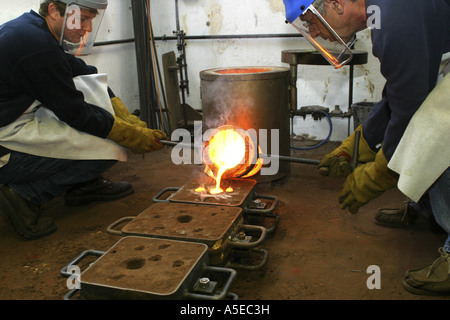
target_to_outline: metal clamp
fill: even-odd
[[[235,278],[237,273],[235,270],[228,268],[208,266],[204,266],[204,271],[220,273],[228,273],[229,277],[223,287],[222,291],[217,294],[212,295],[208,295],[196,293],[192,293],[188,291],[184,294],[185,298],[189,299],[210,300],[220,300],[224,299],[229,296],[229,290]]]
[[[246,220],[251,220],[251,214],[255,215],[259,217],[263,216],[264,217],[274,218],[274,222],[272,227],[268,228],[266,228],[267,233],[272,233],[275,229],[281,217],[277,214],[272,213],[278,204],[279,202],[279,198],[275,196],[265,195],[257,195],[255,192],[254,199],[265,199],[274,200],[270,208],[266,209],[265,209],[247,208],[249,207],[244,208],[244,212]]]
[[[253,199],[253,200],[258,199],[266,199],[273,200],[271,207],[267,209],[263,209],[249,208],[248,207],[244,208],[244,212],[247,213],[263,214],[267,214],[272,213],[278,204],[279,200],[280,199],[276,196],[266,195],[259,195],[255,193]]]
[[[237,242],[233,241],[229,243],[232,248],[243,248],[241,249],[248,248],[252,248],[257,246],[261,244],[264,240],[266,236],[266,228],[262,227],[263,226],[245,225],[240,226],[240,230],[251,231],[259,231],[261,232],[260,236],[257,241],[249,242]]]

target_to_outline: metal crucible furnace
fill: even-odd
[[[226,125],[236,126],[246,130],[254,129],[258,144],[264,154],[290,155],[289,102],[289,69],[278,67],[237,67],[235,68],[221,68],[211,69],[200,72],[201,84],[201,92],[203,119],[203,130],[211,129]],[[276,174],[264,175],[260,172],[253,177],[259,182],[266,182],[280,179],[286,176],[290,170],[290,162],[280,162]],[[273,152],[274,147],[278,147],[278,152]],[[276,137],[275,130],[277,130],[278,139],[271,139]],[[264,166],[271,165],[266,162]]]

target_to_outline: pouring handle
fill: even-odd
[[[74,275],[73,273],[68,271],[69,268],[76,265],[80,262],[85,258],[89,256],[95,256],[100,257],[105,253],[104,251],[92,250],[85,250],[77,257],[73,260],[67,265],[61,269],[60,274],[64,277],[70,277]]]
[[[107,227],[107,232],[114,235],[118,235],[121,236],[122,234],[123,233],[119,230],[114,230],[114,228],[122,223],[127,221],[131,221],[137,217],[134,216],[125,216],[127,217],[123,217],[114,222]]]
[[[153,202],[156,203],[166,203],[171,202],[167,199],[158,199],[165,193],[171,191],[177,191],[181,188],[177,187],[166,187],[158,192],[152,199]]]

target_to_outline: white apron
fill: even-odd
[[[11,150],[40,156],[60,159],[81,160],[112,160],[127,161],[127,157],[125,149],[109,139],[103,139],[77,130],[71,127],[64,122],[59,120],[55,114],[50,110],[41,105],[40,101],[35,101],[22,116],[13,123],[7,126],[0,128],[0,145]],[[108,93],[107,78],[105,74],[82,75],[73,79],[78,90],[82,91],[85,97],[85,101],[103,108],[113,114],[114,113]]]
[[[446,75],[438,84],[430,94],[414,115],[407,127],[398,146],[388,165],[388,167],[399,174],[398,189],[413,201],[417,202],[430,187],[450,165],[450,75]]]

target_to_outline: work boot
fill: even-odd
[[[54,220],[49,217],[41,217],[38,206],[24,199],[15,192],[9,186],[4,186],[0,188],[0,210],[7,215],[17,233],[29,240],[41,238],[54,232],[57,228]]]
[[[384,208],[377,211],[375,218],[377,224],[393,228],[405,228],[428,229],[435,233],[446,233],[436,222],[433,216],[431,216],[428,218],[422,214],[412,205],[410,201],[407,201],[403,207],[395,209]]]
[[[93,201],[110,201],[119,199],[133,193],[134,189],[130,183],[123,181],[116,183],[114,183],[109,180],[102,177],[99,177],[84,184],[75,186],[65,194],[65,202],[67,206],[73,207],[87,204]]]
[[[450,295],[450,253],[448,252],[443,248],[439,248],[440,257],[431,264],[416,270],[408,270],[403,281],[403,287],[410,292],[415,294],[424,295],[443,296]]]
[[[408,200],[405,205],[400,208],[394,209],[385,208],[378,210],[375,217],[376,223],[386,226],[390,227],[399,228],[405,228],[409,227],[414,224],[423,224],[427,223],[427,219],[414,208]]]

